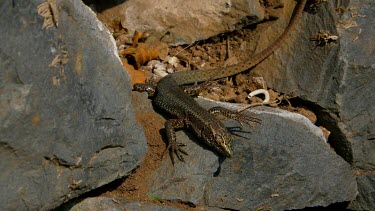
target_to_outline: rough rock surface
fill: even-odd
[[[59,23],[58,28],[42,29],[43,19],[37,13],[37,6],[44,1],[20,0],[22,1],[0,1],[0,79],[0,182],[1,186],[0,201],[0,210],[28,210],[51,209],[71,198],[108,183],[127,174],[139,164],[146,151],[146,143],[142,128],[134,120],[134,114],[129,95],[131,87],[128,76],[124,72],[119,59],[115,54],[114,42],[106,29],[96,20],[95,15],[80,1],[71,1],[65,0],[57,1]],[[51,67],[49,65],[58,55],[61,60]]]
[[[221,33],[231,31],[237,28],[250,23],[256,23],[264,19],[264,11],[257,0],[242,0],[238,1],[216,0],[203,1],[199,0],[167,0],[161,1],[139,0],[137,1],[128,1],[121,5],[119,10],[122,15],[122,25],[131,30],[136,30],[149,33],[159,38],[162,37],[164,42],[176,44],[184,44],[193,42],[211,37]]]
[[[305,116],[285,111],[266,108],[255,111],[258,117],[262,119],[262,124],[253,128],[245,127],[241,130],[237,122],[227,121],[227,125],[237,136],[233,143],[233,150],[235,154],[233,158],[222,160],[204,145],[200,144],[198,140],[194,144],[185,133],[181,131],[177,133],[177,140],[188,145],[184,148],[189,154],[185,159],[185,163],[178,162],[173,166],[169,159],[164,161],[162,165],[155,173],[150,193],[164,199],[174,201],[181,201],[192,204],[226,209],[245,210],[252,210],[264,208],[275,210],[299,209],[307,207],[322,206],[327,206],[333,203],[353,200],[357,193],[357,185],[349,164],[339,156],[326,144],[321,130],[315,126]],[[199,100],[200,104],[207,108],[217,105],[203,100]],[[251,114],[248,110],[246,114]]]
[[[354,206],[358,209],[364,208],[375,209],[373,201],[374,196],[366,194],[374,191],[373,186],[363,180],[375,181],[375,120],[375,97],[374,93],[375,87],[375,70],[374,57],[375,48],[373,44],[375,29],[375,11],[374,2],[370,0],[362,1],[355,0],[353,1],[343,1],[337,6],[335,2],[329,1],[317,9],[317,13],[304,13],[304,17],[299,26],[289,39],[290,44],[277,51],[253,70],[254,75],[262,76],[272,88],[285,93],[291,93],[304,99],[315,107],[318,118],[318,123],[328,129],[331,133],[329,143],[334,147],[336,152],[352,165],[355,171],[359,171],[358,177],[361,200],[356,200]],[[340,37],[338,42],[318,48],[315,43],[307,40],[320,30],[325,30]],[[263,37],[264,46],[268,45],[269,41],[267,37]],[[337,12],[339,7],[344,10],[342,14]],[[309,61],[309,65],[305,65],[305,61]]]
[[[350,209],[359,210],[374,210],[375,204],[375,175],[372,171],[372,173],[368,173],[357,177],[358,189],[359,193],[356,199],[350,203],[349,207]]]
[[[42,31],[42,18],[36,14],[37,5],[44,1],[15,1],[0,1],[0,43],[0,155],[1,209],[50,209],[67,200],[125,175],[137,165],[145,152],[145,139],[139,125],[133,122],[134,116],[129,97],[130,83],[114,53],[114,45],[107,32],[80,1],[57,0],[59,12],[59,27]],[[374,198],[375,164],[375,111],[373,90],[375,90],[374,49],[372,44],[374,33],[374,3],[369,0],[362,1],[354,0],[337,5],[330,1],[318,9],[316,14],[304,13],[303,19],[284,47],[277,51],[253,70],[254,74],[263,76],[270,87],[285,93],[293,93],[312,103],[317,110],[319,124],[323,125],[332,132],[329,140],[335,151],[355,168],[359,194],[349,207],[358,210],[375,210]],[[233,159],[220,160],[209,149],[189,141],[183,132],[178,133],[178,139],[188,144],[188,163],[171,166],[168,159],[156,174],[169,176],[167,180],[159,178],[153,189],[154,194],[170,200],[176,199],[197,204],[226,208],[250,207],[255,208],[291,209],[309,206],[325,206],[331,203],[352,200],[357,190],[349,166],[324,144],[320,135],[310,125],[300,124],[306,120],[295,121],[295,115],[289,120],[283,112],[275,115],[266,110],[258,113],[263,119],[263,125],[250,133],[236,132],[242,137],[233,144],[236,155]],[[245,17],[231,11],[234,7],[245,8],[248,20],[256,22],[262,19],[263,13],[257,4],[255,8],[223,4],[224,12],[213,18],[222,21],[222,14],[229,15],[229,22],[221,26],[213,25],[218,31],[203,35],[199,29],[193,33],[191,29],[204,27],[191,20],[182,19],[188,26],[179,24],[175,18],[165,28],[159,29],[157,24],[172,18],[162,19],[151,28],[157,28],[159,33],[167,33],[166,42],[183,43],[203,39],[221,32],[233,29],[239,20],[232,17]],[[318,48],[308,39],[322,28],[340,37],[338,43]],[[169,12],[157,12],[166,16],[192,11],[185,1],[180,4],[184,11],[169,8]],[[268,30],[283,30],[290,18],[286,15]],[[267,46],[274,38],[270,38],[266,30],[260,39],[259,46]],[[295,1],[285,1],[285,11],[291,11]],[[352,8],[338,15],[335,9],[339,6]],[[137,11],[129,19],[147,14],[151,11]],[[62,60],[49,67],[54,58],[59,55]],[[182,28],[187,31],[177,34]]]
[[[94,211],[100,211],[104,210],[119,211],[129,210],[134,211],[142,211],[146,210],[159,211],[182,211],[182,209],[174,208],[173,207],[161,206],[149,203],[143,202],[130,202],[120,198],[111,198],[101,197],[97,197],[95,198],[88,198],[77,204],[73,206],[70,210],[73,211],[89,210]]]

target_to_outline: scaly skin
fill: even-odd
[[[306,0],[301,0],[296,9],[295,14],[282,35],[272,44],[267,48],[247,61],[234,65],[223,68],[217,68],[208,70],[176,72],[165,77],[160,80],[157,85],[154,101],[155,105],[176,117],[176,119],[171,119],[167,120],[165,126],[169,143],[167,149],[170,149],[172,153],[175,153],[179,160],[184,161],[182,154],[188,154],[181,148],[182,144],[177,143],[175,133],[175,129],[186,128],[191,129],[203,142],[211,147],[217,152],[226,157],[232,157],[233,153],[231,149],[231,136],[224,126],[215,116],[217,113],[233,119],[247,123],[260,121],[255,118],[247,117],[226,109],[218,107],[213,108],[207,111],[197,104],[193,98],[185,94],[181,85],[189,84],[222,78],[238,74],[253,67],[261,62],[281,46],[289,33],[295,26],[306,4]],[[137,84],[134,89],[140,91],[142,85]]]

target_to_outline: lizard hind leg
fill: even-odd
[[[197,96],[202,92],[205,90],[207,90],[211,83],[210,81],[206,81],[200,84],[187,85],[183,86],[184,92],[188,95],[193,96]]]
[[[214,107],[208,110],[208,111],[212,114],[216,116],[219,115],[219,114],[231,119],[235,120],[241,124],[242,125],[243,125],[242,123],[252,126],[252,122],[253,123],[261,124],[261,120],[257,118],[243,115],[235,111],[230,110],[222,107]]]
[[[176,135],[175,131],[176,129],[180,129],[185,127],[185,124],[183,119],[170,119],[165,122],[166,136],[167,134],[168,144],[166,150],[164,153],[169,151],[171,154],[171,158],[173,165],[174,163],[174,154],[176,155],[178,159],[182,162],[184,162],[184,159],[182,154],[187,155],[189,154],[180,147],[186,146],[186,144],[178,143],[176,140]]]

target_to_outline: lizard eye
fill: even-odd
[[[208,144],[212,147],[218,152],[226,157],[232,157],[231,142],[231,137],[224,128],[223,130],[220,126],[220,130],[215,130],[211,127],[209,128],[205,128],[210,130],[203,130],[202,133],[203,137],[206,137],[206,140],[210,140]]]
[[[217,150],[224,154],[228,157],[230,157],[232,156],[231,145],[231,139],[228,135],[224,133],[225,134],[215,134],[215,140],[218,142],[219,146],[217,146]]]

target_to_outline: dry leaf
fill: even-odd
[[[121,58],[123,65],[127,71],[130,77],[132,85],[137,84],[135,83],[140,83],[144,84],[146,81],[146,76],[144,72],[143,71],[135,70],[133,66],[128,64],[127,63],[126,59],[122,58]]]
[[[58,86],[60,85],[60,80],[57,76],[53,76],[52,79],[52,81],[53,85]]]
[[[168,52],[168,46],[164,43],[139,43],[137,47],[136,48],[132,47],[128,48],[118,54],[120,54],[120,56],[124,56],[128,59],[128,63],[132,65],[137,69],[145,63],[151,60],[164,56],[165,52]]]
[[[37,113],[36,116],[35,114],[32,120],[32,125],[35,126],[39,125],[40,121],[40,117]]]
[[[47,0],[47,1],[37,6],[37,11],[40,16],[44,18],[42,29],[47,29],[51,27],[58,26],[58,11],[57,6],[55,0]]]
[[[120,19],[116,17],[117,18],[112,19],[108,24],[108,27],[109,29],[112,33],[114,38],[117,40],[118,37],[127,33],[127,29],[122,26],[121,21]]]
[[[242,198],[237,198],[235,199],[239,202],[243,202],[245,200]]]
[[[138,42],[140,39],[144,39],[148,37],[149,35],[150,34],[146,33],[135,31],[133,35],[133,40],[132,47],[135,48],[137,46]]]
[[[274,197],[279,197],[279,194],[275,193],[273,194],[271,194],[272,199]]]
[[[52,67],[57,67],[57,64],[65,65],[69,61],[67,52],[64,52],[57,54],[50,64],[47,66]]]

